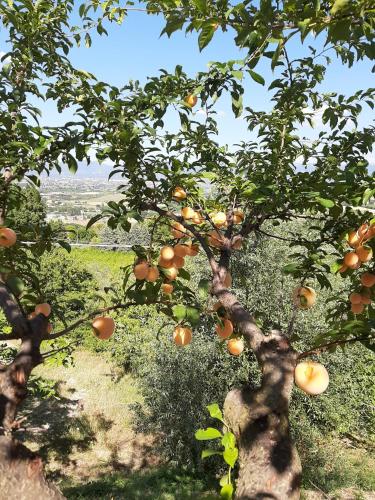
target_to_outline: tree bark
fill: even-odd
[[[225,417],[237,439],[239,450],[239,475],[236,487],[236,498],[245,500],[259,500],[263,499],[284,500],[295,500],[300,499],[301,465],[297,451],[290,434],[288,413],[290,395],[293,384],[293,376],[296,359],[296,353],[290,348],[286,338],[275,332],[267,337],[261,348],[260,355],[263,359],[263,374],[261,387],[255,391],[245,387],[228,392],[224,406]]]
[[[255,354],[262,373],[261,386],[255,390],[245,387],[228,392],[224,405],[225,418],[237,439],[239,451],[239,475],[236,486],[236,498],[243,500],[295,500],[300,499],[301,465],[297,451],[290,434],[289,421],[289,403],[294,381],[294,371],[298,354],[291,348],[288,338],[278,331],[273,331],[267,336],[260,330],[252,316],[243,308],[234,295],[223,286],[222,282],[224,274],[220,268],[214,275],[212,290],[226,310],[232,321],[248,342],[249,346]]]
[[[29,321],[21,322],[15,306],[11,310],[16,320],[13,325],[17,322],[27,326],[22,329],[20,349],[12,362],[7,365],[0,365],[0,497],[9,500],[33,500],[37,499],[50,500],[59,500],[64,498],[59,491],[45,480],[41,458],[12,437],[13,431],[19,426],[16,417],[18,409],[27,396],[27,383],[33,369],[44,361],[40,352],[40,345],[46,334],[48,320],[41,315]]]

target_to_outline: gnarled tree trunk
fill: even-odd
[[[40,344],[46,336],[47,320],[41,314],[29,321],[24,317],[4,285],[0,283],[0,305],[3,309],[9,322],[13,326],[14,334],[13,338],[21,338],[21,346],[13,361],[7,365],[0,365],[0,497],[9,500],[33,500],[37,499],[50,500],[59,500],[64,498],[57,488],[47,483],[44,477],[42,459],[11,436],[18,425],[16,418],[18,408],[27,396],[27,383],[33,368],[42,363],[43,359],[40,352]]]
[[[230,391],[226,398],[224,407],[225,417],[236,436],[239,447],[239,461],[240,467],[236,490],[236,497],[240,499],[255,500],[265,499],[290,500],[297,500],[300,496],[301,466],[297,451],[290,434],[288,414],[289,400],[293,382],[293,374],[296,356],[290,348],[285,338],[275,332],[266,338],[261,348],[261,355],[264,359],[262,383],[260,388],[254,391],[246,387]]]
[[[267,336],[257,326],[253,317],[243,308],[234,295],[225,288],[222,282],[226,271],[219,267],[214,274],[212,293],[217,296],[235,325],[247,340],[256,357],[262,373],[261,386],[255,391],[247,387],[230,391],[226,398],[224,406],[225,417],[237,439],[239,450],[239,475],[236,486],[236,498],[243,500],[295,500],[300,499],[301,465],[297,451],[290,434],[288,411],[294,376],[294,370],[298,354],[292,349],[286,336],[277,331],[273,331]]]

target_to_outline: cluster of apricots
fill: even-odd
[[[17,240],[17,236],[14,230],[11,229],[6,227],[0,227],[0,247],[8,248],[13,246],[15,244]]]
[[[355,231],[350,231],[347,237],[347,243],[352,249],[346,253],[343,260],[343,264],[339,270],[341,274],[349,269],[356,270],[360,268],[363,264],[370,263],[373,258],[373,249],[367,244],[371,239],[375,237],[375,224],[364,223]],[[366,271],[360,276],[361,288],[357,291],[352,292],[349,297],[351,312],[355,314],[362,314],[366,306],[370,305],[372,301],[372,288],[375,284],[375,274]]]
[[[28,316],[29,321],[40,314],[41,314],[46,317],[46,318],[50,316],[51,312],[51,308],[50,304],[46,303],[41,303],[36,305],[34,310],[35,311],[31,312]],[[47,328],[47,333],[51,333],[53,329],[52,324],[48,321]]]
[[[224,309],[221,302],[216,302],[213,307],[213,311],[216,312],[220,320],[221,321],[215,325],[216,332],[220,339],[228,341],[226,343],[228,351],[233,355],[238,356],[243,352],[244,348],[244,342],[242,338],[235,337],[229,338],[232,336],[234,329],[232,321],[228,318]]]
[[[217,248],[223,247],[225,239],[221,229],[227,228],[229,221],[235,225],[240,224],[244,221],[244,212],[239,208],[235,208],[229,215],[222,211],[215,211],[208,214],[207,221],[216,228],[207,233],[207,239],[210,246]],[[200,225],[206,222],[206,218],[197,210],[189,206],[186,206],[181,209],[181,215],[184,220],[193,224]],[[174,222],[171,227],[172,231],[172,236],[177,239],[185,238],[188,234],[186,228],[178,222]],[[178,186],[173,191],[172,196],[175,200],[181,202],[187,198],[187,193],[182,187]],[[232,240],[232,249],[238,250],[242,248],[243,240],[242,235],[235,235]]]

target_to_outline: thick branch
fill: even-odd
[[[13,338],[20,338],[24,336],[28,331],[28,325],[27,321],[19,307],[19,306],[12,296],[4,283],[0,282],[0,306],[2,310],[3,310],[7,320],[13,329],[13,335],[6,335],[6,340]],[[0,339],[5,339],[3,335],[1,335]]]

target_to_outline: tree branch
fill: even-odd
[[[6,339],[17,338],[22,338],[29,330],[28,324],[26,319],[17,303],[13,298],[7,287],[4,282],[0,282],[0,307],[4,312],[6,318],[9,323],[12,327],[13,331],[11,335],[6,335]],[[1,335],[0,339],[2,339],[3,335]]]
[[[375,342],[375,337],[358,337],[354,338],[343,340],[334,341],[326,344],[324,344],[313,349],[308,351],[306,351],[298,355],[298,359],[302,359],[311,355],[315,354],[319,354],[335,346],[362,341],[369,340],[369,341],[374,340]]]

